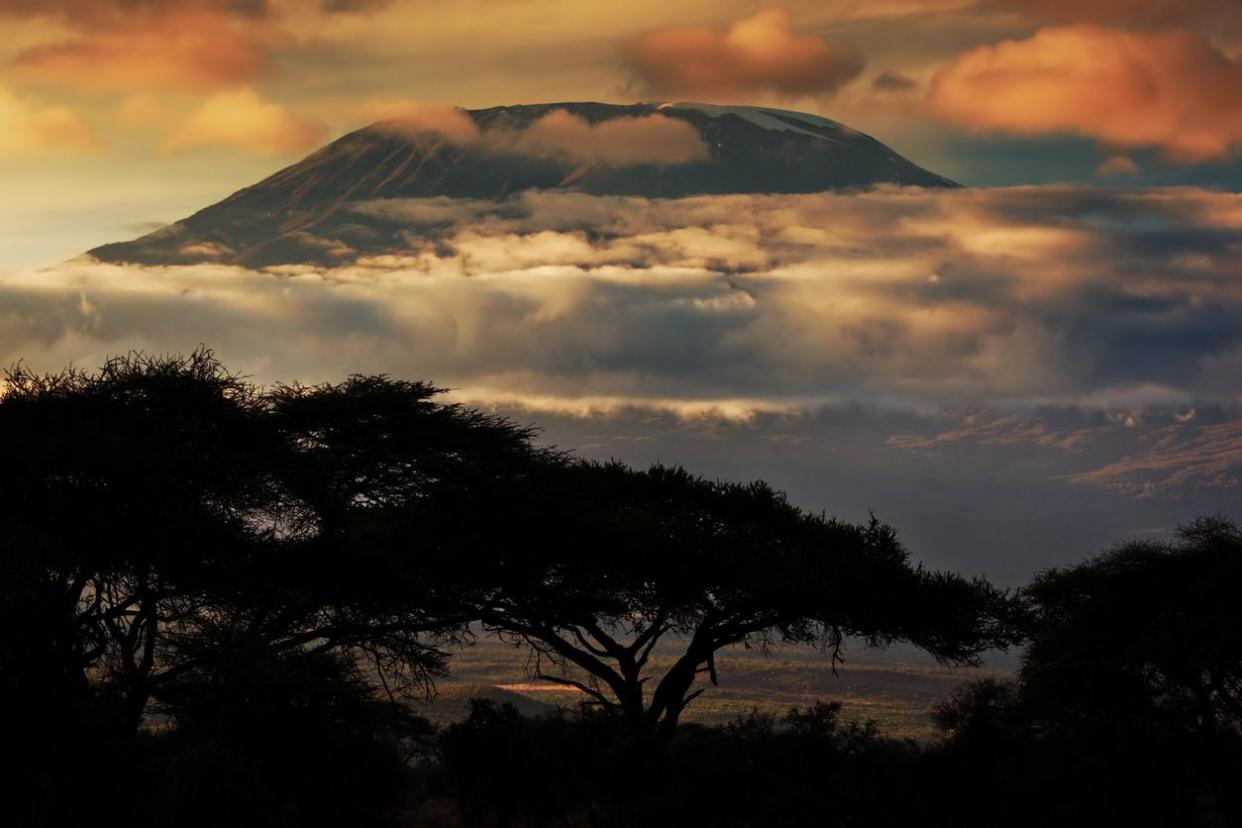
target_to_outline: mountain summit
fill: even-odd
[[[809,193],[830,190],[858,190],[881,184],[948,187],[957,185],[910,162],[876,139],[827,118],[785,110],[690,103],[644,103],[617,105],[587,102],[508,106],[448,112],[447,123],[383,121],[345,135],[297,163],[182,220],[133,241],[107,244],[89,252],[101,261],[155,264],[183,264],[210,261],[251,265],[340,262],[342,255],[387,252],[400,243],[399,236],[374,226],[376,219],[353,208],[384,199],[436,198],[503,199],[530,188],[591,194],[666,198],[729,193]]]

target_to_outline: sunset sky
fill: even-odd
[[[460,398],[545,425],[547,439],[593,456],[683,462],[713,475],[768,477],[802,504],[861,519],[871,507],[903,530],[926,560],[1019,582],[1038,566],[1075,558],[1122,534],[1161,533],[1198,512],[1238,510],[1242,495],[1242,0],[820,0],[763,6],[729,0],[571,0],[0,0],[0,361],[51,370],[134,349],[188,351],[202,342],[257,381],[337,379],[357,371],[439,380]],[[400,256],[251,268],[219,261],[169,267],[106,264],[76,257],[99,244],[132,238],[184,217],[292,163],[341,134],[387,117],[434,119],[451,133],[455,107],[584,100],[758,104],[821,114],[873,135],[919,165],[968,186],[960,191],[884,188],[867,194],[723,195],[670,201],[532,192],[505,202],[435,203],[440,242]],[[592,132],[568,119],[558,134],[501,135],[534,151],[584,152],[625,165],[640,151],[674,164],[706,151],[686,124],[644,123],[650,134]],[[351,206],[353,213],[416,226],[428,205],[399,200]]]
[[[1242,3],[1230,0],[821,0],[763,7],[730,0],[618,3],[568,0],[175,0],[0,0],[0,174],[7,196],[0,210],[0,267],[47,263],[186,214],[299,157],[328,138],[413,105],[481,106],[540,101],[670,99],[772,104],[824,114],[871,133],[920,164],[969,185],[1090,182],[1113,186],[1183,183],[1238,189],[1242,184],[1236,153],[1242,142]]]

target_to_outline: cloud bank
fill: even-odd
[[[0,282],[0,355],[53,367],[139,346],[160,351],[213,343],[233,365],[265,378],[328,378],[359,370],[380,370],[452,384],[479,399],[559,410],[638,406],[697,412],[795,411],[844,400],[893,407],[1074,405],[1133,406],[1242,402],[1237,377],[1242,375],[1242,196],[1189,189],[1123,193],[1068,187],[978,191],[884,190],[858,196],[724,196],[667,200],[534,192],[503,202],[397,199],[358,206],[359,223],[400,228],[406,248],[331,268],[285,266],[256,271],[224,266],[137,268],[78,261],[49,270],[11,275]]]
[[[728,196],[666,200],[533,192],[506,201],[390,200],[356,206],[358,226],[406,235],[401,249],[332,267],[284,266],[261,270],[219,265],[122,267],[85,260],[0,277],[0,364],[22,360],[38,371],[92,365],[127,349],[188,351],[203,342],[256,381],[335,381],[352,372],[383,372],[452,386],[454,397],[544,426],[543,440],[601,458],[682,463],[704,474],[768,480],[808,507],[863,520],[870,508],[897,526],[923,560],[1020,583],[1037,567],[1073,560],[1138,529],[1164,531],[1202,511],[1237,511],[1242,481],[1242,195],[1187,189],[1122,192],[1066,187],[955,191],[884,190],[857,196]]]

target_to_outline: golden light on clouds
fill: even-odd
[[[210,97],[179,126],[169,133],[162,146],[166,152],[175,152],[206,147],[229,147],[260,153],[286,153],[311,149],[323,140],[327,129],[322,124],[295,115],[280,105],[266,100],[251,87],[218,93]]]
[[[49,152],[69,152],[98,151],[104,149],[104,144],[89,126],[67,107],[59,105],[47,105],[20,98],[0,87],[0,154],[18,154],[25,155]]]
[[[618,117],[594,124],[563,109],[552,109],[523,128],[499,127],[481,130],[464,110],[396,102],[374,101],[363,107],[362,112],[385,117],[381,129],[405,134],[414,140],[431,138],[484,148],[491,152],[538,156],[560,156],[575,161],[623,166],[634,164],[679,164],[708,159],[708,150],[694,126],[685,121],[656,114],[633,117]]]
[[[1236,378],[1242,355],[1242,285],[1236,277],[1236,251],[1242,242],[1242,196],[1196,190],[1106,193],[1076,186],[975,191],[890,188],[864,195],[728,196],[662,199],[531,193],[501,202],[445,199],[387,200],[357,207],[358,215],[409,225],[406,253],[350,259],[345,245],[338,266],[287,265],[257,270],[219,264],[131,267],[81,261],[0,279],[0,301],[7,310],[0,351],[56,366],[91,363],[123,346],[167,352],[214,342],[230,363],[268,378],[326,379],[366,365],[371,370],[426,377],[479,394],[567,411],[581,398],[617,406],[741,412],[739,400],[756,401],[755,411],[795,410],[832,399],[902,406],[1186,403],[1192,399],[1240,403]],[[439,222],[433,235],[421,229],[430,216]]]
[[[927,103],[933,115],[973,130],[995,130],[1024,134],[1075,132],[1116,148],[1157,147],[1171,160],[1190,163],[1229,159],[1242,143],[1242,61],[1231,59],[1200,35],[1167,30],[1151,34],[1120,31],[1089,23],[1041,30],[1029,38],[980,47],[958,56],[934,77]]]
[[[814,94],[830,94],[860,74],[866,62],[856,50],[830,44],[816,34],[793,32],[790,12],[781,8],[765,8],[731,24],[723,34],[705,26],[668,26],[648,32],[628,43],[623,53],[626,65],[631,69],[639,86],[651,94],[661,96],[723,96],[727,98],[766,93],[792,97]]]
[[[771,6],[736,0],[636,1],[626,4],[548,0],[461,0],[450,5],[404,0],[0,0],[0,79],[5,183],[44,193],[19,224],[45,228],[37,236],[7,217],[9,264],[55,260],[122,235],[131,224],[172,221],[255,181],[334,136],[385,118],[428,124],[454,140],[484,140],[458,107],[596,99],[619,104],[643,97],[774,104],[827,116],[870,134],[922,166],[973,187],[1070,179],[1107,185],[1195,182],[1237,189],[1242,45],[1242,3],[1232,0],[785,0]],[[510,147],[593,160],[695,158],[703,151],[688,135],[656,134],[658,124],[587,128],[565,119],[507,139]],[[70,221],[52,201],[59,192],[79,206]],[[94,223],[80,206],[87,203],[109,204]],[[91,151],[108,159],[87,163]]]
[[[554,110],[523,130],[509,134],[490,132],[491,139],[500,147],[527,154],[540,155],[565,155],[579,160],[619,165],[646,163],[675,164],[704,160],[708,157],[707,149],[695,128],[688,122],[657,115],[618,118],[594,124],[564,110]]]
[[[214,90],[251,82],[264,75],[270,66],[265,45],[236,20],[215,13],[163,13],[155,16],[139,15],[108,24],[72,32],[64,38],[28,48],[15,56],[11,64],[19,77],[36,84],[97,93],[132,94],[138,92],[197,92]]]

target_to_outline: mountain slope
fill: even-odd
[[[931,187],[957,186],[952,182],[921,168],[869,136],[821,117],[782,110],[683,103],[616,105],[593,103],[559,103],[470,110],[465,112],[482,135],[515,136],[558,109],[596,125],[616,118],[660,115],[691,124],[704,145],[704,159],[675,164],[590,162],[560,154],[534,154],[516,151],[501,142],[460,142],[432,132],[413,132],[393,122],[383,122],[352,132],[278,173],[172,225],[132,241],[105,245],[89,252],[100,260],[160,264],[218,261],[251,265],[339,261],[343,249],[358,254],[391,251],[395,237],[367,225],[375,223],[350,209],[356,203],[381,199],[431,197],[499,199],[530,188],[568,190],[598,195],[627,195],[663,198],[726,193],[797,193],[859,189],[885,183]]]

